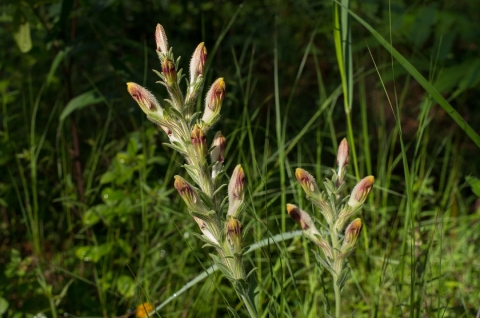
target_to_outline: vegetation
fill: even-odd
[[[245,180],[242,212],[234,218],[243,228],[242,257],[246,273],[255,268],[247,281],[258,317],[317,317],[338,313],[335,276],[314,257],[324,252],[306,239],[285,208],[290,201],[309,213],[320,234],[330,226],[296,180],[295,168],[308,170],[320,188],[337,180],[331,169],[341,140],[346,137],[351,152],[339,195],[346,197],[363,176],[375,175],[375,183],[358,214],[362,225],[344,268],[351,273],[341,292],[340,315],[362,317],[475,317],[480,296],[479,221],[480,212],[479,115],[478,108],[480,73],[480,4],[476,0],[457,3],[446,1],[276,1],[236,3],[217,1],[174,1],[6,0],[1,4],[0,99],[0,314],[9,317],[156,315],[163,317],[216,317],[249,315],[243,300],[207,254],[215,250],[199,240],[200,230],[174,186],[175,178],[189,184],[197,183],[183,168],[184,158],[166,145],[170,137],[149,121],[126,90],[127,81],[149,88],[163,107],[169,95],[152,69],[162,69],[156,52],[155,27],[160,22],[167,32],[170,45],[182,60],[170,60],[176,67],[189,70],[188,58],[201,41],[208,50],[194,111],[204,112],[203,98],[219,76],[225,81],[221,116],[212,129],[223,132],[226,142],[223,169],[229,176],[240,163]],[[329,243],[340,246],[341,234]],[[187,85],[183,79],[178,88],[185,93]],[[205,144],[212,144],[214,134],[209,134]],[[227,197],[225,186],[218,194]]]

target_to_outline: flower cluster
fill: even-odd
[[[190,213],[203,235],[196,234],[208,246],[215,247],[219,256],[211,255],[217,266],[232,283],[239,296],[244,302],[251,316],[256,316],[256,310],[250,295],[248,281],[243,266],[243,227],[239,218],[244,208],[245,186],[245,176],[242,166],[236,165],[228,185],[228,199],[222,195],[222,178],[225,174],[223,168],[225,158],[226,138],[219,132],[215,133],[210,149],[207,145],[207,134],[218,120],[225,96],[226,86],[223,78],[216,79],[206,94],[204,114],[194,113],[196,102],[203,83],[207,54],[204,43],[199,44],[193,54],[190,64],[190,75],[185,96],[178,85],[183,77],[182,70],[178,68],[179,59],[175,59],[172,50],[169,46],[164,28],[158,23],[155,34],[156,50],[161,66],[161,72],[154,71],[160,78],[159,82],[166,87],[170,98],[162,105],[147,89],[135,83],[127,83],[128,91],[149,119],[166,133],[170,142],[166,144],[183,155],[186,161],[184,167],[192,183],[179,176],[175,176],[174,186],[185,203]],[[226,216],[222,213],[224,206],[227,211]]]
[[[295,174],[296,178],[306,194],[306,198],[316,206],[327,224],[328,232],[321,233],[317,228],[312,218],[309,214],[293,204],[287,204],[287,211],[292,218],[301,228],[305,236],[321,249],[323,256],[315,252],[316,258],[332,275],[335,293],[336,307],[335,317],[339,317],[340,293],[348,276],[347,258],[353,251],[362,227],[362,221],[358,218],[354,220],[345,228],[344,236],[340,234],[343,230],[348,220],[360,210],[374,184],[374,176],[367,176],[356,185],[348,198],[341,196],[345,185],[344,179],[349,158],[349,147],[346,139],[343,139],[339,147],[337,157],[338,171],[333,170],[332,179],[326,179],[324,183],[325,191],[320,190],[313,176],[303,169],[297,168]]]

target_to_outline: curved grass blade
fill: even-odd
[[[203,272],[193,279],[172,295],[159,305],[151,312],[148,314],[150,315],[154,314],[177,297],[182,294],[195,285],[213,273],[218,269],[216,265],[212,265]],[[283,233],[275,235],[271,237],[260,241],[254,244],[250,245],[245,253],[246,254],[250,253],[258,249],[273,243],[276,243],[288,240],[303,235],[302,231],[293,231],[291,232]]]
[[[431,83],[400,53],[368,23],[349,9],[345,8],[350,14],[354,18],[367,29],[390,54],[404,67],[433,98],[450,116],[470,138],[480,149],[480,137],[445,98],[441,95]],[[340,5],[342,5],[338,0],[333,0]]]

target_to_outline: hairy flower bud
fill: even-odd
[[[292,219],[301,227],[305,236],[311,240],[320,247],[326,256],[331,259],[333,256],[332,250],[330,246],[326,240],[322,237],[320,233],[315,226],[314,222],[308,213],[302,210],[296,206],[292,204],[287,204],[287,211]]]
[[[362,228],[362,223],[360,218],[357,218],[349,224],[347,228],[346,227],[345,235],[341,250],[343,253],[348,252],[354,247],[357,239],[359,235]]]
[[[224,97],[225,93],[225,83],[223,78],[218,78],[212,85],[207,94],[205,103],[206,105],[202,119],[207,125],[212,125],[217,119],[220,112]]]
[[[194,85],[195,82],[197,78],[203,74],[207,57],[207,51],[205,47],[204,42],[201,42],[197,47],[192,56],[192,58],[190,62],[190,85]]]
[[[219,243],[212,233],[208,228],[208,223],[203,220],[199,218],[195,217],[193,217],[203,234],[213,243],[219,245]]]
[[[195,212],[204,213],[208,212],[208,210],[201,200],[195,188],[183,178],[177,175],[173,178],[175,178],[174,186],[186,204],[189,210]]]
[[[158,24],[157,25],[155,35],[155,39],[157,48],[156,50],[161,53],[165,54],[169,51],[167,37],[164,29],[162,25]]]
[[[219,130],[214,137],[212,144],[211,157],[211,162],[214,163],[218,161],[219,162],[223,163],[224,161],[224,154],[226,146],[226,140],[225,138]]]
[[[317,233],[318,233],[314,224],[314,223],[309,214],[299,208],[295,205],[291,204],[287,204],[287,211],[290,216],[302,229],[302,230],[306,231],[312,228],[314,228]]]
[[[191,140],[193,147],[194,147],[197,158],[200,162],[204,162],[205,161],[205,157],[207,153],[206,138],[206,136],[202,129],[200,129],[198,125],[195,125],[191,133]]]
[[[301,185],[305,192],[307,196],[307,198],[311,196],[320,195],[320,191],[317,185],[313,176],[305,170],[300,168],[296,168],[295,175],[297,180]]]
[[[127,89],[132,97],[146,114],[148,115],[154,112],[159,113],[161,116],[163,112],[160,104],[152,93],[145,88],[133,82],[129,82],[127,85]]]
[[[217,132],[213,140],[211,154],[211,163],[213,164],[212,171],[212,180],[215,180],[216,176],[221,172],[223,166],[224,158],[224,154],[226,146],[226,140],[224,136],[219,132],[221,131]]]
[[[168,58],[163,59],[162,68],[162,72],[165,77],[165,83],[169,86],[171,86],[177,83],[177,74],[174,62]]]
[[[367,176],[358,183],[357,184],[354,188],[349,199],[348,204],[350,207],[355,208],[359,206],[364,203],[369,193],[373,186],[375,180],[373,176]]]
[[[236,253],[241,253],[242,247],[242,225],[239,220],[234,217],[230,217],[226,224],[227,239],[232,248],[235,254]]]
[[[339,146],[337,155],[338,175],[339,180],[340,184],[343,180],[346,172],[345,167],[348,165],[349,161],[349,147],[346,138],[344,138],[341,142]]]
[[[230,216],[237,217],[241,211],[243,205],[244,199],[245,176],[244,171],[241,165],[237,165],[232,174],[228,187],[229,205],[227,214]]]

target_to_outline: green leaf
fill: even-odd
[[[73,111],[80,109],[93,104],[99,103],[102,99],[103,98],[97,96],[93,90],[92,90],[77,96],[69,101],[69,102],[65,107],[60,116],[60,121],[64,121]]]
[[[124,296],[128,298],[133,297],[135,294],[135,282],[131,277],[126,275],[123,275],[118,278],[116,286],[119,293]]]
[[[5,298],[1,297],[0,298],[0,315],[3,315],[7,310],[9,306],[9,304]]]
[[[106,243],[101,245],[95,246],[86,246],[80,247],[76,249],[75,254],[80,260],[87,261],[91,261],[95,263],[99,261],[101,257],[105,256],[106,255],[110,252],[112,248],[112,244],[110,243]]]
[[[100,219],[97,209],[98,206],[94,206],[86,211],[82,218],[83,224],[83,225],[92,226],[97,223],[98,223]]]
[[[104,184],[109,183],[115,180],[115,174],[113,172],[109,171],[106,171],[102,176],[100,180],[100,184]]]
[[[71,47],[67,48],[67,49],[59,51],[56,56],[54,60],[51,65],[49,72],[46,79],[46,86],[48,87],[50,84],[57,69],[60,64],[65,58],[67,56],[71,49]]]
[[[130,139],[127,146],[127,151],[129,155],[133,157],[138,151],[140,146],[138,140],[134,138],[130,138]]]
[[[132,252],[132,249],[130,245],[124,240],[120,238],[116,240],[116,242],[117,246],[128,256],[130,256]]]
[[[468,176],[467,175],[466,180],[469,184],[471,187],[473,192],[476,196],[480,198],[480,179],[479,179],[472,177]]]
[[[127,198],[122,199],[119,203],[114,209],[116,214],[120,217],[126,216],[132,211],[131,206],[132,208],[132,203],[131,199],[127,197]]]
[[[16,43],[22,53],[26,53],[30,51],[32,47],[31,34],[30,30],[30,26],[28,22],[27,22],[20,24],[18,30],[13,33],[13,36]]]
[[[105,204],[112,206],[114,205],[124,198],[125,196],[124,192],[120,190],[113,190],[113,189],[109,187],[104,189],[103,189],[101,197]]]

